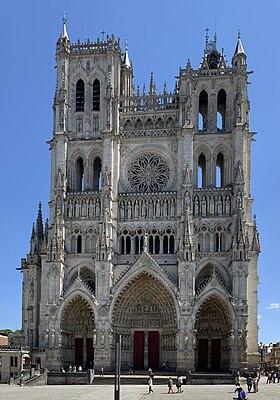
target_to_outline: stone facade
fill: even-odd
[[[251,144],[254,134],[249,128],[248,74],[245,53],[239,36],[230,67],[217,49],[216,37],[211,41],[207,35],[203,59],[198,69],[193,69],[189,60],[185,68],[181,68],[174,92],[157,94],[152,74],[149,88],[133,90],[133,72],[127,50],[122,54],[119,41],[113,36],[101,41],[70,44],[64,20],[63,30],[56,46],[57,78],[54,106],[53,137],[50,141],[51,163],[50,217],[43,228],[41,206],[32,233],[30,254],[22,260],[23,284],[23,327],[26,343],[37,351],[44,348],[44,362],[49,370],[72,364],[111,370],[114,365],[114,335],[122,334],[122,368],[159,368],[163,365],[176,371],[234,369],[253,366],[258,363],[257,297],[259,242],[256,221],[251,214],[253,200],[250,193]]]

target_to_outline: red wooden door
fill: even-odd
[[[94,355],[93,342],[93,338],[87,338],[87,360],[86,365],[87,363],[87,368],[92,368],[94,364]]]
[[[198,339],[198,369],[201,370],[207,370],[208,352],[208,339]]]
[[[142,331],[136,331],[134,334],[134,368],[137,369],[143,369],[144,367],[144,332]]]
[[[214,370],[218,370],[220,369],[221,357],[221,340],[219,339],[212,339],[211,344],[211,369]]]
[[[155,369],[159,367],[159,332],[157,331],[151,331],[149,332],[148,341],[148,363],[149,368]]]
[[[75,364],[77,368],[81,365],[82,367],[83,363],[83,338],[75,338]]]

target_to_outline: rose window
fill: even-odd
[[[130,165],[128,176],[128,180],[132,188],[136,191],[144,192],[145,190],[150,192],[163,190],[166,186],[168,182],[170,175],[170,170],[167,162],[157,155],[151,153],[147,153],[136,158]]]

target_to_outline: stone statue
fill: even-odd
[[[170,217],[173,218],[175,217],[175,206],[174,199],[171,199],[170,210]]]
[[[128,219],[132,219],[132,205],[130,199],[127,204],[127,217]]]
[[[207,197],[203,196],[201,202],[201,212],[202,216],[206,216],[207,212],[207,203],[206,198]]]
[[[161,206],[159,198],[156,203],[156,218],[160,218],[161,216]]]
[[[165,197],[163,204],[163,216],[165,219],[168,215],[167,203],[167,199]]]
[[[125,216],[125,207],[123,199],[120,203],[120,219],[124,220]]]
[[[222,196],[220,195],[218,196],[217,207],[217,214],[219,215],[223,213],[223,207]]]
[[[225,204],[225,212],[228,216],[230,214],[230,210],[231,204],[229,195],[226,195]]]
[[[137,198],[135,201],[134,216],[134,218],[138,219],[139,217],[139,204]]]
[[[194,214],[197,215],[199,214],[199,201],[198,196],[195,196],[194,203]]]
[[[209,213],[210,215],[214,215],[215,213],[215,199],[213,194],[210,195],[209,204]]]

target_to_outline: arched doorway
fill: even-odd
[[[95,323],[93,311],[89,304],[81,295],[77,295],[66,305],[63,311],[61,319],[61,334],[62,338],[61,347],[62,365],[72,365],[81,366],[84,368],[92,368],[94,364],[94,349],[96,336],[95,329]]]
[[[195,321],[196,343],[196,353],[195,362],[196,370],[205,371],[212,371],[227,370],[230,366],[231,344],[229,338],[231,337],[232,329],[232,322],[229,310],[227,306],[218,296],[212,295],[205,300],[197,312]]]
[[[176,368],[177,352],[176,334],[177,330],[177,321],[176,310],[172,296],[165,286],[151,274],[146,272],[142,272],[126,285],[118,297],[114,305],[113,314],[113,331],[122,335],[122,368],[146,369],[149,368],[157,369],[164,363],[171,368]]]

